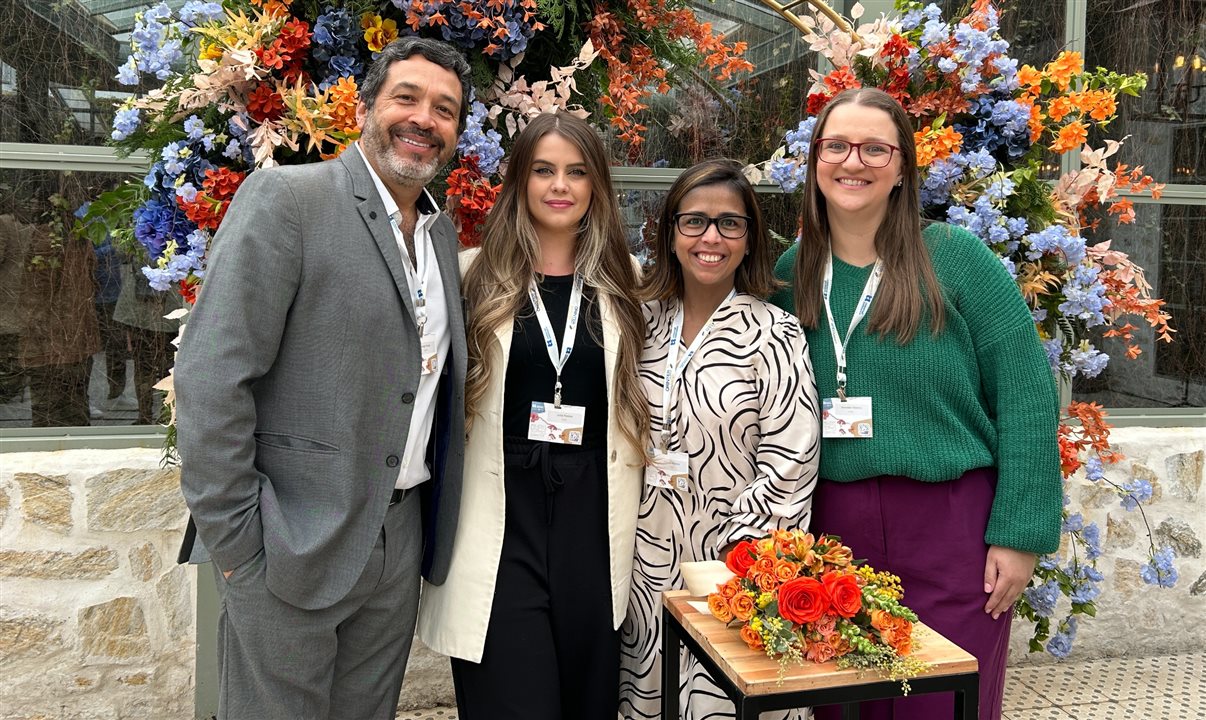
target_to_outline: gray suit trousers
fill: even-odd
[[[418,489],[413,489],[400,502],[388,508],[381,533],[367,563],[349,594],[329,607],[310,611],[291,605],[272,594],[265,581],[265,553],[261,551],[226,578],[214,565],[221,604],[218,632],[220,689],[218,720],[393,720],[414,631],[419,595],[422,548],[422,524]]]

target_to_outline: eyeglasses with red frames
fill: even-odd
[[[831,164],[841,164],[847,159],[852,151],[857,151],[858,158],[866,166],[872,168],[882,168],[889,164],[894,152],[900,152],[900,148],[889,143],[878,141],[873,141],[858,143],[832,138],[821,138],[816,141],[816,146],[819,160]]]

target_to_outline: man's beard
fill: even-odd
[[[363,127],[360,140],[380,172],[396,183],[406,187],[422,187],[427,185],[435,176],[446,160],[443,156],[443,142],[433,133],[422,130],[414,126],[393,126],[401,132],[405,132],[432,142],[436,146],[437,156],[429,162],[402,157],[392,143],[392,129],[384,130],[370,114]]]

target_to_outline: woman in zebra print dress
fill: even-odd
[[[794,318],[760,299],[773,290],[773,253],[753,191],[737,162],[713,159],[687,170],[671,186],[659,219],[654,244],[655,265],[646,278],[643,295],[648,326],[639,370],[651,411],[654,457],[677,458],[689,468],[685,488],[647,474],[641,500],[629,610],[621,632],[621,718],[660,718],[660,599],[662,591],[684,587],[681,563],[720,559],[733,544],[773,530],[807,526],[818,463],[819,416],[815,384],[804,335]],[[689,720],[733,717],[733,707],[698,665],[684,653],[680,706]],[[804,718],[802,712],[774,713],[777,717]]]

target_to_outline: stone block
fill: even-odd
[[[185,524],[186,508],[179,487],[179,469],[118,469],[88,478],[85,483],[87,498],[87,513],[89,529],[96,531],[138,532],[148,530],[182,530]]]
[[[1111,549],[1122,549],[1131,547],[1136,539],[1136,533],[1134,527],[1125,516],[1116,517],[1112,512],[1107,517],[1107,525],[1106,546]]]
[[[1149,467],[1139,462],[1132,462],[1130,473],[1131,477],[1135,479],[1142,479],[1148,481],[1152,487],[1152,498],[1144,504],[1156,503],[1161,500],[1163,493],[1163,485],[1161,479],[1157,473]]]
[[[46,579],[101,579],[112,573],[118,567],[118,557],[112,549],[105,547],[95,547],[76,552],[38,550],[34,551],[0,550],[0,576]]]
[[[1206,452],[1200,450],[1195,452],[1172,455],[1165,459],[1165,464],[1169,480],[1170,494],[1174,497],[1188,501],[1195,501],[1202,485],[1204,459]]]
[[[1113,582],[1114,589],[1123,600],[1129,600],[1142,588],[1144,584],[1140,575],[1141,564],[1125,558],[1119,558],[1114,561]]]
[[[1192,596],[1200,596],[1206,594],[1206,571],[1204,571],[1189,589],[1189,594]]]
[[[0,529],[2,529],[6,523],[11,503],[6,486],[0,486]]]
[[[18,658],[34,657],[51,653],[61,648],[63,644],[62,637],[63,622],[44,616],[33,615],[0,618],[0,666]]]
[[[152,543],[146,542],[131,548],[128,555],[132,574],[135,579],[145,582],[149,581],[158,574],[161,568],[161,561],[157,551]]]
[[[61,534],[69,534],[73,524],[71,515],[72,505],[72,497],[69,479],[65,476],[32,474],[28,473],[16,473],[14,478],[21,490],[22,497],[21,508],[25,521]]]
[[[1156,546],[1165,545],[1171,546],[1179,557],[1185,557],[1200,558],[1202,551],[1202,543],[1188,523],[1167,517],[1155,530]]]
[[[1100,509],[1111,505],[1115,505],[1120,501],[1113,487],[1102,481],[1094,483],[1087,483],[1080,488],[1080,506],[1085,509]]]
[[[85,655],[94,658],[128,659],[146,655],[151,649],[144,613],[137,600],[131,597],[119,597],[105,603],[88,607],[79,612],[79,635]]]
[[[193,606],[191,588],[186,568],[178,565],[162,576],[156,584],[156,591],[168,625],[170,635],[174,640],[188,637],[191,633]]]

